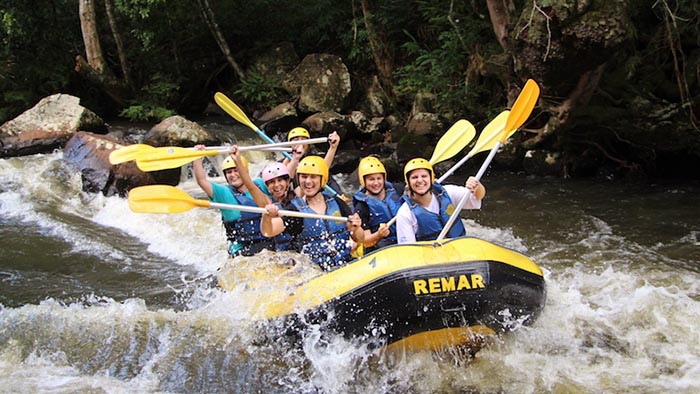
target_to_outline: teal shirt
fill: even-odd
[[[212,194],[211,201],[217,203],[232,204],[239,205],[238,201],[232,192],[229,185],[223,185],[210,182],[212,189]],[[240,211],[226,209],[221,211],[222,216],[225,221],[235,221],[240,219]],[[269,195],[270,193],[266,186],[261,178],[257,178],[253,181],[264,193]],[[248,190],[245,194],[252,199],[252,196]]]

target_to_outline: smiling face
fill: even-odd
[[[373,195],[377,195],[381,194],[384,190],[384,186],[385,182],[384,178],[384,174],[380,173],[376,173],[372,174],[369,174],[364,177],[365,186],[368,192]]]
[[[265,182],[268,189],[271,193],[274,198],[277,202],[284,200],[287,194],[290,182],[290,178],[287,176],[279,176],[271,179]]]
[[[416,194],[423,195],[430,191],[431,186],[431,174],[429,170],[420,168],[412,171],[408,174],[408,182],[410,190]]]
[[[298,182],[302,192],[306,197],[312,197],[319,193],[321,189],[321,176],[313,174],[298,174]]]
[[[238,188],[243,185],[243,182],[236,167],[225,170],[224,173],[225,177],[228,183],[236,188]]]

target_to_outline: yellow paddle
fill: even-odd
[[[442,161],[447,160],[463,150],[466,145],[475,137],[475,127],[468,121],[463,119],[456,122],[440,139],[437,144],[432,156],[429,160],[430,165],[434,165]],[[393,217],[390,221],[386,223],[386,226],[391,227],[396,221],[398,217]]]
[[[142,172],[158,171],[180,167],[189,163],[194,160],[208,156],[215,156],[225,152],[214,150],[196,150],[178,147],[165,147],[163,148],[155,148],[151,151],[140,154],[136,161],[138,167]],[[225,151],[230,153],[230,147]]]
[[[243,205],[216,203],[207,200],[195,199],[182,190],[172,186],[162,185],[150,185],[133,188],[128,195],[128,203],[130,208],[133,212],[144,213],[179,213],[188,211],[196,207],[244,211],[244,212],[263,213],[267,212],[265,208]],[[348,217],[316,214],[285,210],[279,210],[281,216],[290,216],[347,222]]]
[[[172,147],[159,147],[137,154],[136,163],[140,170],[145,172],[154,171],[176,168],[185,165],[194,160],[205,157],[229,153],[231,147],[220,147],[204,150],[198,150],[190,148]],[[326,137],[310,139],[301,141],[287,142],[239,147],[240,151],[258,150],[267,151],[275,151],[286,152],[290,150],[292,145],[311,144],[328,141]]]
[[[462,119],[456,122],[440,139],[437,144],[429,161],[432,165],[448,159],[454,156],[463,150],[466,145],[475,137],[476,132],[474,127],[468,120]]]
[[[110,163],[114,165],[126,162],[133,160],[136,160],[139,154],[143,154],[155,148],[149,145],[143,144],[132,144],[115,150],[110,153],[109,158]]]
[[[165,150],[171,147],[155,147],[144,144],[133,144],[118,149],[110,153],[109,158],[110,163],[114,165],[119,164],[133,160],[137,160],[152,156],[158,150]],[[257,145],[253,147],[245,147],[249,150],[284,151],[289,149],[281,149],[271,145]],[[215,150],[224,151],[230,148],[229,147],[223,146],[218,146],[214,147],[206,147],[205,150]],[[195,149],[193,148],[185,148],[188,149]]]
[[[224,94],[220,92],[216,92],[214,97],[216,102],[222,109],[239,122],[245,125],[258,134],[262,138],[270,143],[274,142],[248,118],[239,106],[238,106]],[[291,159],[291,155],[287,158]]]
[[[261,138],[270,143],[275,142],[255,125],[236,104],[221,92],[215,92],[215,102],[226,112],[235,119],[257,133]],[[338,192],[328,185],[323,186],[325,190],[335,196],[339,196]],[[283,155],[291,161],[292,157],[289,153],[283,152]]]
[[[518,129],[527,119],[531,113],[538,99],[540,90],[539,87],[533,80],[529,79],[515,102],[506,121],[504,129],[501,133],[500,138],[493,147],[489,155],[484,162],[475,177],[479,181],[498,150],[512,132]],[[436,240],[443,239],[459,216],[461,210],[472,193],[468,191],[460,201],[439,235]]]
[[[436,181],[441,183],[464,164],[467,160],[476,154],[493,148],[493,147],[498,141],[506,124],[506,121],[511,111],[506,110],[502,112],[487,125],[482,131],[476,143],[467,155],[454,165]],[[511,132],[510,136],[518,130],[516,129]]]

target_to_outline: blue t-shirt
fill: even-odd
[[[212,189],[212,195],[211,202],[240,205],[238,201],[232,192],[229,184],[223,185],[210,182]],[[240,217],[240,211],[226,209],[221,211],[222,216],[225,221],[237,221]],[[254,182],[264,193],[269,195],[270,193],[266,186],[261,178],[255,178]],[[250,192],[246,190],[245,194],[252,199]]]

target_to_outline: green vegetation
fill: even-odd
[[[23,2],[0,0],[0,122],[6,121],[48,95],[59,92],[75,94],[104,117],[122,116],[133,120],[158,119],[173,113],[196,113],[202,110],[216,90],[232,91],[244,104],[260,108],[272,106],[288,98],[278,82],[253,69],[253,60],[272,45],[290,41],[300,59],[310,53],[331,53],[344,58],[354,80],[361,85],[377,73],[361,1],[313,0],[209,1],[216,23],[244,75],[234,71],[203,16],[200,0],[112,0],[115,26],[123,43],[123,58],[128,68],[122,69],[116,37],[109,22],[104,0],[94,0],[98,33],[106,65],[120,84],[116,95],[75,72],[76,56],[86,56],[77,0],[62,0]],[[391,58],[394,107],[399,116],[406,114],[416,93],[434,93],[437,111],[449,118],[486,119],[495,108],[502,108],[508,83],[524,76],[514,74],[513,58],[505,55],[497,73],[488,71],[494,57],[507,53],[496,40],[486,3],[448,0],[425,1],[379,0],[366,2],[373,7],[372,22],[381,28]],[[662,98],[693,106],[698,97],[698,31],[700,11],[696,1],[658,1],[634,0],[629,7],[634,30],[634,45],[629,45],[609,63],[604,78],[612,79],[605,85],[647,87]],[[550,10],[566,9],[572,2],[554,0],[515,5],[529,8],[521,15],[517,9],[511,16],[511,40],[523,31],[531,10],[538,21]],[[536,31],[548,32],[542,24]],[[560,32],[549,32],[553,40]]]

